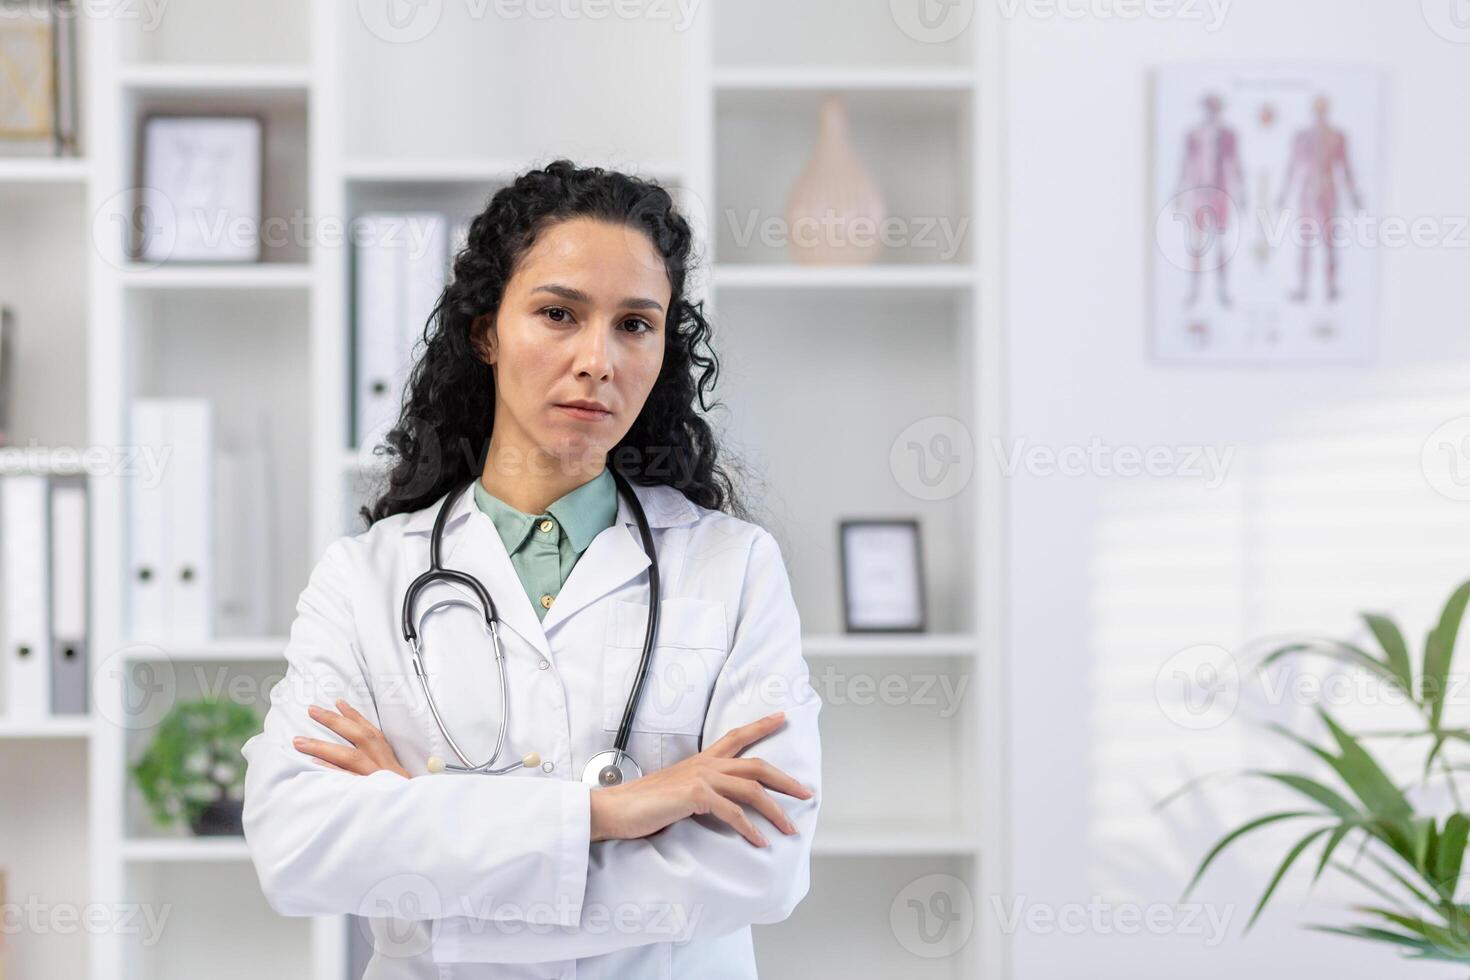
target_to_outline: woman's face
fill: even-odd
[[[563,220],[544,230],[522,259],[507,286],[495,321],[481,350],[492,367],[497,393],[492,445],[497,454],[518,450],[522,459],[564,461],[574,465],[600,462],[630,429],[661,371],[665,345],[665,324],[672,291],[662,258],[644,232],[587,217]]]

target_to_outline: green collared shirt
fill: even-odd
[[[605,467],[600,474],[551,503],[544,514],[529,515],[511,506],[488,492],[479,479],[474,482],[474,495],[478,507],[491,518],[539,619],[543,619],[577,561],[599,532],[613,525],[618,511],[617,488],[610,471]]]

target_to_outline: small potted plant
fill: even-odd
[[[247,740],[261,730],[261,722],[249,706],[207,699],[176,704],[162,721],[144,756],[130,769],[158,825],[168,827],[183,821],[199,837],[243,834],[241,819],[245,765],[240,751]]]

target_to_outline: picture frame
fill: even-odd
[[[141,262],[252,263],[262,261],[260,234],[264,197],[265,122],[260,115],[245,113],[214,114],[151,112],[140,121],[138,198],[130,253]]]
[[[0,108],[0,141],[26,142],[50,140],[54,156],[78,155],[77,126],[78,118],[76,12],[73,0],[49,0],[43,12],[18,9],[0,20]]]
[[[838,531],[844,630],[849,633],[911,633],[927,631],[926,609],[927,599],[923,570],[923,552],[918,521],[912,518],[840,519]]]
[[[0,78],[7,80],[0,88],[0,140],[42,140],[54,136],[56,89],[56,26],[54,15],[31,15],[0,18]]]

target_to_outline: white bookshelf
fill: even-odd
[[[353,5],[327,0],[263,0],[255,5],[173,0],[151,31],[122,18],[84,19],[85,160],[0,159],[0,285],[34,318],[58,326],[30,355],[53,383],[28,389],[17,433],[39,445],[128,446],[127,402],[138,394],[210,395],[226,432],[258,424],[270,433],[279,548],[268,630],[171,648],[131,634],[126,607],[126,484],[117,474],[92,476],[92,651],[110,667],[94,686],[93,718],[0,727],[0,761],[79,765],[80,776],[41,788],[40,813],[81,809],[86,816],[41,832],[0,820],[0,832],[41,833],[37,845],[80,856],[70,874],[83,899],[97,903],[168,902],[181,911],[154,947],[115,933],[95,936],[84,956],[48,944],[26,952],[32,973],[104,980],[275,975],[349,980],[348,919],[282,920],[263,903],[242,840],[193,840],[150,826],[127,771],[147,736],[122,724],[141,668],[171,670],[182,691],[226,676],[266,690],[281,670],[295,598],[324,546],[341,533],[381,467],[348,440],[350,257],[346,249],[293,240],[250,267],[135,263],[97,221],[133,185],[139,122],[150,110],[251,111],[267,122],[266,214],[345,220],[376,206],[476,209],[515,172],[558,155],[632,170],[668,182],[695,222],[705,263],[697,276],[723,364],[715,424],[758,484],[745,489],[758,519],[778,537],[793,580],[814,678],[844,685],[823,713],[825,791],[809,896],[789,921],[756,930],[762,977],[885,976],[1004,979],[1006,946],[986,898],[1006,888],[1002,727],[1002,486],[985,448],[1001,429],[1002,209],[1000,14],[988,4],[958,39],[922,45],[896,32],[884,3],[857,10],[841,0],[713,0],[686,30],[655,22],[504,20],[445,3],[439,29],[411,44],[376,37]],[[728,212],[777,216],[811,145],[820,98],[835,91],[847,99],[853,139],[882,184],[892,215],[964,215],[971,224],[953,254],[902,246],[866,268],[797,268],[781,248],[735,240]],[[856,637],[842,633],[837,577],[838,518],[916,515],[923,529],[930,632]],[[975,439],[976,476],[956,497],[926,502],[907,495],[888,471],[889,446],[906,423],[930,414],[961,418]],[[926,960],[904,950],[888,928],[889,903],[909,882],[937,873],[960,879],[975,897],[974,934],[952,955]],[[952,710],[850,697],[857,679],[894,676],[963,691]],[[83,357],[86,397],[54,380]]]

